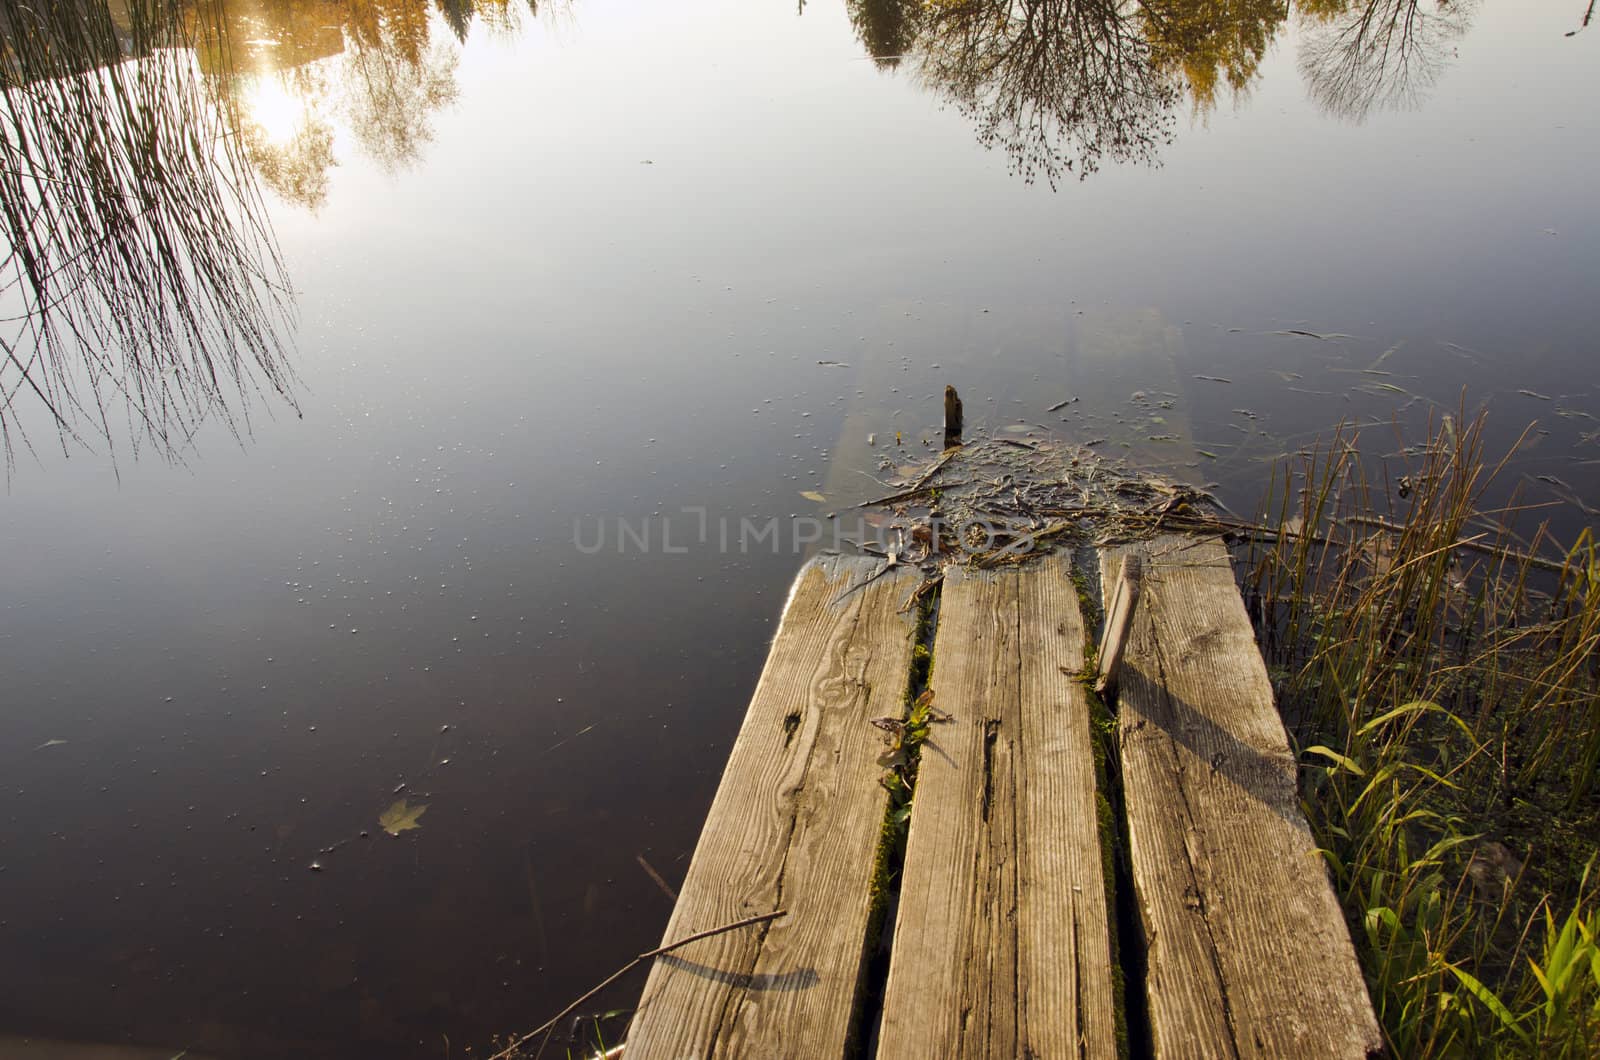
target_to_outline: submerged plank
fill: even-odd
[[[988,575],[951,568],[947,571],[934,654],[934,706],[954,717],[933,725],[921,757],[885,1000],[878,1057],[1108,1057],[1116,1055],[1115,1004],[1088,701],[1077,675],[1083,666],[1084,631],[1067,559],[1053,556],[1037,567]]]
[[[1340,907],[1297,799],[1294,759],[1221,541],[1170,536],[1101,553],[1103,585],[1115,585],[1123,557],[1136,547],[1144,557],[1143,589],[1120,672],[1118,726],[1131,867],[1147,944],[1147,998],[1156,1057],[1308,1056],[1361,1058],[1380,1049],[1381,1039]]]
[[[868,934],[874,857],[888,804],[877,759],[884,747],[869,718],[901,714],[913,649],[914,619],[898,612],[919,579],[909,569],[874,577],[884,565],[869,560],[822,556],[807,563],[795,582],[772,648],[701,836],[663,942],[783,907],[788,915],[767,925],[720,934],[656,959],[627,1039],[629,1057],[837,1057],[847,1049]]]
[[[1178,368],[1186,358],[1183,329],[1157,309],[1102,305],[1074,313],[1069,353],[1063,363],[1067,387],[1082,400],[1062,414],[1073,426],[1068,435],[1108,440],[1128,463],[1193,481],[1197,459],[1185,396],[1186,387]]]

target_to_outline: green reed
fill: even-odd
[[[1486,457],[1483,417],[1440,420],[1424,445],[1402,451],[1397,469],[1365,460],[1357,437],[1346,430],[1277,472],[1244,577],[1285,717],[1302,749],[1304,802],[1344,905],[1385,1033],[1399,1056],[1584,1056],[1600,1048],[1600,906],[1588,869],[1600,840],[1600,576],[1592,533],[1560,548],[1544,522],[1518,533],[1542,511],[1517,502],[1490,506],[1511,455]]]
[[[0,0],[0,219],[9,243],[0,270],[0,427],[9,467],[18,441],[29,445],[23,417],[31,410],[52,423],[62,442],[114,441],[124,417],[136,444],[146,440],[168,455],[179,453],[202,422],[217,415],[237,431],[250,394],[266,387],[287,397],[291,379],[278,331],[290,307],[287,281],[227,104],[199,74],[193,50],[197,43],[227,50],[217,4],[146,0]]]

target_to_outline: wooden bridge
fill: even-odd
[[[1083,679],[1089,635],[1069,555],[1057,555],[989,574],[949,568],[935,614],[931,685],[939,719],[927,728],[903,849],[895,834],[877,717],[905,717],[920,629],[908,602],[920,575],[876,561],[832,556],[810,560],[798,576],[665,935],[666,943],[778,909],[784,916],[702,938],[656,958],[627,1040],[628,1057],[1119,1057],[1365,1057],[1382,1043],[1344,921],[1296,796],[1295,763],[1220,540],[1166,536],[1091,555],[1102,586],[1116,586],[1127,555],[1139,554],[1143,572],[1111,710]]]

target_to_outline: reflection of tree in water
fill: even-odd
[[[1375,110],[1416,107],[1436,82],[1459,41],[1468,31],[1478,0],[1312,0],[1301,5],[1308,24],[1300,49],[1299,66],[1312,98],[1331,113],[1355,122],[1363,121]]]
[[[336,163],[333,152],[333,131],[325,121],[307,120],[284,141],[277,141],[266,135],[260,125],[252,122],[244,123],[241,130],[242,143],[261,181],[286,201],[316,210],[325,203],[330,181],[329,172]]]
[[[15,442],[28,443],[21,412],[30,403],[53,423],[62,440],[114,442],[119,405],[136,447],[149,442],[166,455],[178,455],[204,420],[219,417],[233,424],[249,394],[264,385],[287,396],[290,378],[277,330],[288,307],[287,286],[248,166],[229,130],[226,108],[198,74],[190,47],[201,34],[220,30],[214,6],[180,7],[177,0],[133,0],[114,9],[92,0],[39,0],[0,8],[0,218],[9,244],[0,262],[0,431],[9,464]]]
[[[420,160],[422,148],[432,140],[432,112],[455,101],[458,91],[455,79],[457,54],[451,47],[435,44],[414,56],[402,50],[356,44],[348,53],[344,81],[352,131],[371,157],[390,170],[405,168]]]
[[[1219,86],[1224,82],[1235,95],[1243,94],[1256,77],[1263,56],[1288,14],[1288,0],[1144,0],[1140,7],[1157,65],[1182,77],[1197,108],[1205,111],[1216,105]]]
[[[233,105],[231,119],[243,149],[260,181],[285,201],[316,210],[327,200],[330,170],[337,164],[333,154],[334,132],[322,105],[332,95],[323,69],[310,63],[274,73],[261,74],[252,79],[233,77],[218,79],[230,94]],[[273,115],[260,114],[262,96],[276,104]]]
[[[1199,110],[1212,108],[1224,83],[1236,94],[1246,90],[1287,11],[1288,0],[932,0],[846,0],[859,39],[882,68],[910,56],[921,80],[974,120],[981,143],[1006,150],[1014,169],[1030,181],[1042,177],[1053,186],[1069,171],[1085,177],[1104,161],[1156,163],[1159,149],[1172,139],[1175,105],[1186,90]]]
[[[910,50],[917,37],[921,22],[922,0],[847,0],[847,9],[858,38],[879,68],[894,68]]]
[[[952,102],[975,122],[980,143],[1006,150],[1014,169],[1030,181],[1042,177],[1053,186],[1068,171],[1084,177],[1105,161],[1156,163],[1159,149],[1171,141],[1175,103],[1186,93],[1200,112],[1214,108],[1225,90],[1237,97],[1247,91],[1290,11],[1286,0],[845,0],[858,37],[880,67],[891,68],[908,59],[925,85]],[[1360,121],[1375,109],[1413,105],[1435,83],[1456,42],[1466,33],[1479,0],[1297,0],[1307,28],[1298,63],[1313,98],[1332,113]]]
[[[332,120],[342,114],[363,152],[389,170],[415,164],[432,138],[433,114],[457,100],[457,44],[465,41],[476,20],[493,34],[515,34],[525,14],[559,20],[567,10],[566,0],[431,0],[368,0],[222,0],[233,38],[253,44],[230,55],[202,55],[202,65],[237,97],[241,138],[263,181],[286,200],[315,210],[325,201],[335,159]],[[269,81],[286,89],[300,105],[300,126],[291,133],[268,134],[252,111],[262,83]],[[435,10],[455,42],[440,39],[432,20]]]
[[[919,76],[976,122],[980,143],[1005,149],[1015,170],[1030,182],[1042,176],[1053,186],[1064,174],[1075,170],[1081,178],[1097,169],[1102,160],[1155,162],[1158,148],[1170,141],[1178,89],[1153,63],[1153,50],[1133,6],[1116,0],[961,0],[928,8],[918,48]]]
[[[271,41],[272,49],[217,71],[246,98],[241,105],[246,143],[264,180],[287,200],[315,208],[325,200],[329,169],[336,164],[328,109],[344,110],[359,144],[387,169],[403,168],[415,162],[432,136],[431,113],[456,99],[455,52],[430,40],[430,9],[426,0],[223,0],[242,37]],[[251,134],[249,88],[274,75],[301,107],[300,125],[292,135],[275,138]],[[464,36],[470,24],[471,5],[446,7],[454,30]]]
[[[464,43],[469,32],[475,11],[473,0],[438,0],[438,9],[458,41]]]

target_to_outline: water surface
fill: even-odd
[[[1510,475],[1536,499],[1600,495],[1592,284],[1600,269],[1600,122],[1588,100],[1597,40],[1577,3],[1234,3],[1218,5],[783,3],[452,5],[229,1],[229,48],[201,49],[196,68],[248,118],[240,128],[295,292],[294,399],[258,398],[237,434],[213,418],[173,461],[107,444],[64,447],[35,419],[0,503],[0,667],[0,1033],[156,1045],[219,1056],[440,1057],[537,1023],[659,937],[672,905],[640,863],[679,883],[799,557],[791,534],[741,545],[738,528],[871,494],[881,467],[926,456],[945,383],[960,386],[975,427],[1030,423],[1210,482],[1236,510],[1252,508],[1276,458],[1348,419],[1397,452],[1399,429],[1486,406],[1498,445],[1538,422]],[[399,797],[429,806],[416,830],[384,836],[377,816]],[[626,1007],[637,983],[594,1005]]]

